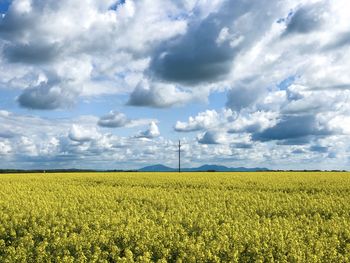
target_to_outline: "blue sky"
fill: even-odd
[[[5,0],[1,0],[0,3],[0,13],[6,13],[10,4],[10,1]]]
[[[350,164],[350,109],[349,105],[350,85],[350,28],[349,13],[346,1],[298,0],[256,2],[219,0],[215,1],[168,0],[140,1],[93,0],[88,2],[70,0],[54,1],[24,0],[0,1],[0,155],[3,168],[60,168],[129,169],[160,163],[174,167],[177,165],[176,144],[180,138],[183,142],[183,165],[188,167],[206,164],[220,164],[229,166],[264,167],[275,169],[350,169]]]

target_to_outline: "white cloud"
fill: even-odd
[[[0,141],[0,155],[6,155],[10,153],[11,153],[12,149],[11,144],[8,140],[3,140],[5,141]]]
[[[87,142],[98,139],[101,136],[95,127],[90,128],[79,125],[73,124],[69,132],[69,138],[74,141],[84,143],[82,142]]]
[[[131,94],[127,105],[136,106],[143,106],[161,108],[168,107],[176,105],[182,105],[194,101],[205,101],[207,98],[209,90],[191,90],[184,90],[177,87],[176,85],[164,83],[150,83],[146,80],[140,82],[133,92]]]
[[[223,27],[220,32],[216,40],[217,45],[219,45],[219,46],[226,42],[229,42],[229,45],[233,48],[238,46],[244,39],[244,37],[240,35],[236,35],[229,32],[229,28],[227,27]]]
[[[216,127],[221,124],[220,123],[221,121],[219,115],[216,111],[217,110],[208,110],[204,112],[200,112],[197,116],[193,117],[189,117],[189,119],[187,123],[185,122],[177,121],[174,127],[175,131],[182,132],[186,132],[197,131],[205,129],[208,129]]]
[[[224,132],[218,131],[207,131],[202,135],[197,138],[199,143],[202,144],[223,144],[227,143],[228,139],[226,134]]]
[[[222,109],[221,111],[211,110],[206,110],[208,111],[198,113],[198,115],[194,117],[189,117],[188,122],[177,121],[175,125],[174,130],[180,132],[187,132],[205,130],[219,130],[231,133],[250,133],[258,131],[263,130],[276,124],[279,114],[275,112],[271,111],[257,111],[255,112],[243,111],[238,114],[229,109]]]
[[[229,130],[227,130],[231,133],[240,133],[244,132],[253,133],[259,131],[264,130],[275,125],[279,116],[278,113],[269,111],[265,112],[266,111],[258,111],[250,113],[248,112],[243,112],[240,114],[238,116],[235,120],[230,123],[228,123]]]
[[[108,115],[101,117],[99,121],[98,120],[98,125],[104,127],[108,127],[112,128],[123,127],[127,125],[130,121],[126,116],[125,114],[119,112],[113,111],[111,111]]]
[[[160,136],[159,128],[158,127],[156,123],[157,122],[152,121],[149,125],[149,128],[147,130],[139,132],[136,136],[138,138],[153,139]]]
[[[127,127],[129,128],[134,127],[146,125],[153,121],[157,121],[156,120],[148,119],[130,119],[123,113],[116,111],[111,111],[106,115],[101,117],[98,122],[98,125],[102,127],[112,128]]]

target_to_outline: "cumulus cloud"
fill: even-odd
[[[16,135],[17,134],[12,131],[6,129],[0,128],[0,138],[8,138],[6,139],[12,138],[16,136]]]
[[[152,121],[149,125],[149,128],[147,130],[139,132],[135,137],[138,138],[153,139],[160,136],[159,128],[158,127],[156,123],[157,122]]]
[[[310,151],[314,152],[323,153],[327,153],[328,151],[328,147],[323,146],[319,145],[314,145],[310,147]]]
[[[346,32],[342,32],[338,33],[338,34],[334,40],[333,40],[324,47],[324,51],[331,51],[336,49],[339,48],[343,47],[349,44],[350,42],[350,32],[348,31],[344,31]]]
[[[26,108],[44,110],[51,110],[59,108],[65,108],[71,106],[75,103],[75,99],[78,94],[76,90],[65,87],[62,83],[58,82],[54,82],[48,83],[42,82],[37,86],[30,88],[25,89],[23,93],[19,96],[17,100],[20,105],[21,106]]]
[[[98,124],[99,126],[112,128],[123,127],[127,125],[130,121],[126,116],[125,114],[119,112],[113,111],[112,110],[109,114],[102,117],[100,119],[98,122]]]
[[[154,120],[146,119],[130,119],[123,113],[116,111],[111,111],[106,115],[101,117],[98,122],[98,125],[102,127],[112,128],[127,127],[133,127],[145,125],[149,123]]]
[[[160,46],[153,55],[150,68],[152,73],[157,77],[163,80],[194,85],[205,82],[210,82],[219,80],[229,73],[233,65],[233,61],[238,53],[242,50],[250,46],[253,39],[257,39],[274,18],[267,13],[272,10],[276,13],[280,13],[280,6],[274,1],[270,1],[269,4],[263,4],[259,2],[252,3],[248,3],[244,1],[234,1],[236,2],[224,1],[218,9],[214,11],[202,20],[195,20],[190,22],[189,27],[186,33]],[[252,31],[250,27],[253,21],[259,23],[260,29]]]
[[[10,154],[12,149],[11,145],[9,141],[0,141],[0,155],[5,155]]]
[[[229,44],[221,43],[221,45],[217,45],[216,40],[220,25],[215,25],[214,18],[203,21],[200,25],[192,27],[186,36],[165,46],[160,48],[155,54],[151,63],[152,72],[158,77],[165,80],[188,84],[215,80],[229,72],[230,66],[233,56],[232,48]]]
[[[137,86],[134,91],[130,95],[129,100],[127,104],[133,106],[145,106],[149,107],[162,108],[169,107],[175,105],[182,105],[189,102],[194,101],[203,101],[207,99],[208,93],[204,91],[199,92],[186,90],[181,89],[175,85],[171,84],[163,83],[153,83],[151,84],[147,81],[141,81]]]
[[[220,122],[219,115],[216,110],[208,110],[204,112],[200,112],[197,116],[193,117],[189,117],[189,119],[187,123],[185,122],[177,121],[174,127],[175,131],[182,132],[189,132],[212,128],[218,126]]]
[[[255,102],[262,98],[264,94],[264,90],[263,90],[259,87],[254,87],[254,83],[245,83],[244,86],[238,85],[228,91],[227,98],[226,106],[231,109],[237,111],[239,111],[255,104]]]
[[[331,133],[326,127],[322,127],[321,123],[319,123],[314,115],[307,115],[303,116],[286,116],[281,120],[274,126],[270,128],[268,128],[261,132],[256,133],[253,135],[253,139],[262,141],[275,140],[280,140],[297,139],[302,138],[313,135],[318,136],[330,135]]]
[[[220,111],[212,110],[208,110],[204,112],[200,112],[196,117],[189,117],[188,122],[177,121],[173,129],[178,132],[184,132],[205,131],[197,135],[197,141],[201,144],[212,144],[231,145],[235,148],[244,149],[250,149],[254,145],[249,136],[261,132],[266,129],[274,126],[277,122],[279,114],[269,111],[264,111],[252,112],[242,111],[239,113],[235,112],[230,109],[223,109]]]
[[[255,112],[242,112],[232,121],[227,124],[229,133],[253,133],[261,131],[275,125],[278,117],[278,113],[271,111],[257,111]]]
[[[201,144],[223,144],[227,142],[227,138],[225,134],[225,133],[218,131],[208,131],[203,134],[203,135],[198,137],[198,142]]]
[[[241,143],[237,143],[233,144],[234,149],[235,148],[242,149],[251,149],[253,148],[253,144],[252,143],[248,143],[240,142]]]
[[[73,124],[69,132],[69,137],[72,141],[81,142],[88,142],[99,138],[101,136],[100,135],[96,129],[97,128],[89,128],[74,124]]]
[[[178,132],[182,132],[205,131],[202,133],[197,135],[197,141],[201,144],[224,145],[231,145],[235,149],[251,149],[254,143],[249,136],[257,134],[270,127],[276,125],[278,118],[278,114],[271,112],[267,112],[263,111],[259,112],[245,112],[243,111],[238,114],[229,109],[223,109],[220,111],[212,110],[208,110],[204,112],[200,112],[197,116],[189,118],[188,122],[182,122],[178,121],[175,125],[174,130]]]
[[[206,110],[208,111],[198,113],[198,115],[194,117],[190,116],[187,122],[177,121],[173,129],[178,132],[188,132],[204,130],[220,129],[226,132],[234,134],[235,133],[251,133],[261,131],[267,128],[271,127],[276,124],[277,119],[279,115],[277,113],[270,111],[261,111],[251,112],[243,111],[239,113],[234,112],[229,109],[222,109],[221,111],[211,110]]]
[[[290,14],[290,18],[287,21],[287,25],[286,29],[285,34],[290,34],[297,33],[304,34],[312,32],[320,27],[326,15],[325,13],[327,5],[327,0],[323,3],[315,3],[307,5],[302,6],[295,11]]]

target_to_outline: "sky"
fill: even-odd
[[[177,167],[177,142],[182,141],[182,166],[191,167],[207,164],[216,164],[234,167],[266,167],[272,169],[350,169],[350,8],[347,0],[230,0],[85,0],[0,0],[0,168],[33,169],[74,168],[99,169],[134,169],[156,163]]]

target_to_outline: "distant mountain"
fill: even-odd
[[[137,171],[144,172],[169,172],[177,170],[160,164],[156,164],[158,165],[147,166],[140,169]]]
[[[231,172],[235,171],[239,172],[260,171],[267,171],[270,169],[264,168],[247,168],[243,167],[231,168],[225,166],[215,165],[207,165],[207,164],[199,167],[193,168],[182,168],[181,171],[188,172],[210,171],[227,172]],[[171,168],[163,165],[158,164],[158,165],[147,166],[140,169],[137,171],[146,172],[173,172],[179,170],[175,168]]]

